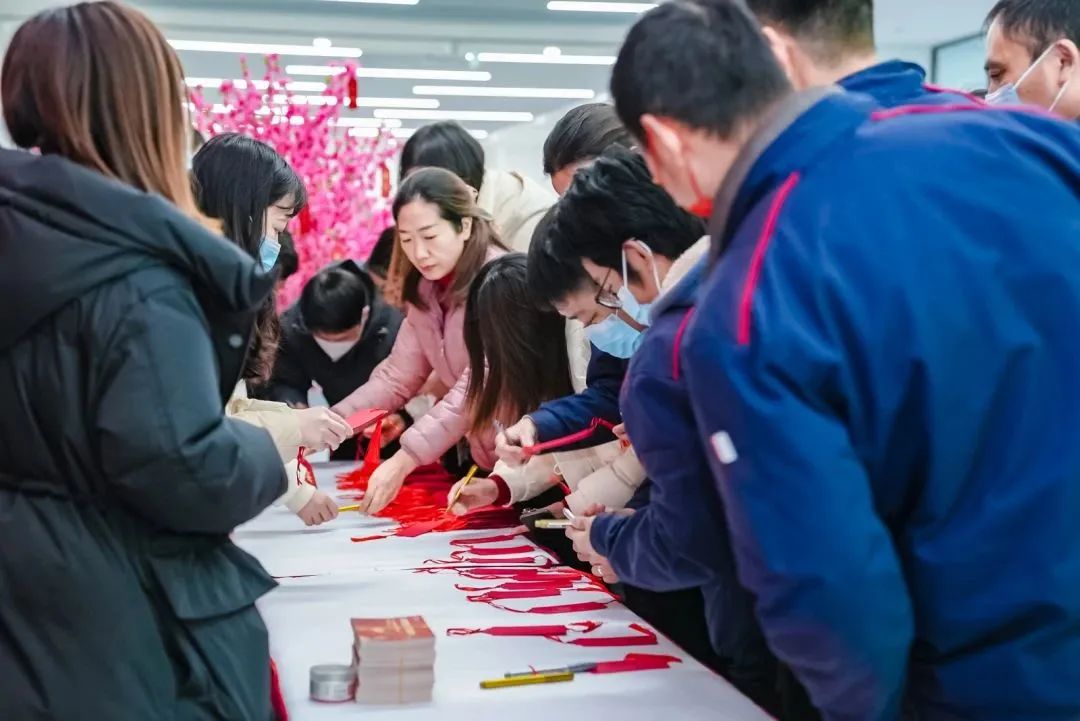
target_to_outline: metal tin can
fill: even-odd
[[[310,667],[310,698],[315,701],[329,703],[351,701],[355,697],[357,679],[355,670],[351,665],[337,664],[324,664]]]

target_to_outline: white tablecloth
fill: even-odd
[[[372,535],[389,526],[384,522],[350,513],[317,529],[308,529],[289,511],[274,507],[236,531],[235,542],[259,558],[282,585],[258,603],[270,632],[271,649],[281,674],[283,689],[292,719],[301,721],[360,717],[374,721],[507,721],[551,721],[560,717],[589,718],[615,717],[621,721],[668,719],[683,721],[763,721],[770,718],[721,679],[661,637],[659,645],[589,649],[538,638],[494,637],[483,635],[448,637],[445,629],[599,621],[605,624],[599,633],[624,636],[628,623],[641,621],[617,602],[598,612],[552,616],[514,613],[466,600],[467,594],[453,587],[457,582],[476,587],[498,583],[463,579],[453,572],[415,573],[428,559],[447,559],[452,550],[449,539],[497,535],[500,531],[472,531],[352,543],[351,537]],[[363,707],[352,704],[320,704],[308,700],[308,670],[313,664],[349,662],[352,641],[349,618],[423,615],[436,634],[436,683],[433,703],[398,707]],[[666,670],[607,675],[579,674],[573,682],[488,691],[478,689],[480,680],[502,677],[505,672],[622,658],[628,652],[668,654],[684,660]],[[587,601],[599,598],[595,593],[577,592],[554,599],[504,601],[505,606],[524,608],[542,604]],[[340,465],[317,466],[316,475],[323,489],[331,489]]]

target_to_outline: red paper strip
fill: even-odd
[[[655,654],[643,654],[629,653],[624,659],[600,663],[591,673],[604,674],[651,670],[668,669],[673,663],[682,663],[681,659],[672,656]]]
[[[655,645],[659,642],[656,633],[641,624],[633,623],[628,628],[636,633],[620,636],[607,636],[566,639],[570,634],[589,634],[606,625],[600,622],[587,621],[562,625],[548,625],[495,627],[480,629],[452,628],[447,631],[448,636],[463,636],[481,634],[508,637],[544,637],[559,643],[584,647],[620,647],[642,645]]]
[[[526,458],[541,454],[583,441],[590,437],[601,427],[611,430],[615,429],[613,424],[601,418],[594,418],[586,428],[578,432],[523,448],[522,452]]]

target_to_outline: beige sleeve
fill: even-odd
[[[317,488],[297,478],[298,466],[297,459],[293,459],[285,463],[288,486],[286,492],[276,501],[276,505],[284,505],[294,513],[298,513],[313,497]]]
[[[539,495],[559,482],[559,478],[555,473],[555,463],[553,454],[533,456],[527,463],[517,467],[513,467],[499,460],[490,475],[501,477],[506,483],[510,491],[512,504],[529,500]]]
[[[226,405],[226,415],[267,430],[270,434],[278,450],[283,462],[296,459],[301,443],[301,433],[296,411],[285,404],[234,397]]]
[[[575,513],[580,513],[593,504],[601,504],[606,507],[615,509],[624,507],[629,501],[638,487],[645,481],[646,473],[632,448],[627,448],[608,464],[601,467],[581,480],[574,491],[566,497],[567,506]]]

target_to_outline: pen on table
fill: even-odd
[[[582,673],[588,673],[596,669],[599,663],[582,663],[561,668],[553,669],[545,669],[534,671],[510,673],[506,673],[504,677],[508,679],[524,677],[536,675],[562,674],[569,673],[575,674]]]
[[[457,501],[465,487],[470,483],[478,471],[478,466],[473,464],[464,478],[462,483],[458,486],[456,491],[449,501],[447,508],[452,508],[455,502]]]
[[[566,671],[535,674],[480,681],[480,689],[495,689],[518,686],[564,682],[574,680],[574,673]]]
[[[357,511],[361,508],[359,504],[352,505],[348,505],[339,507],[339,512],[344,512]]]

